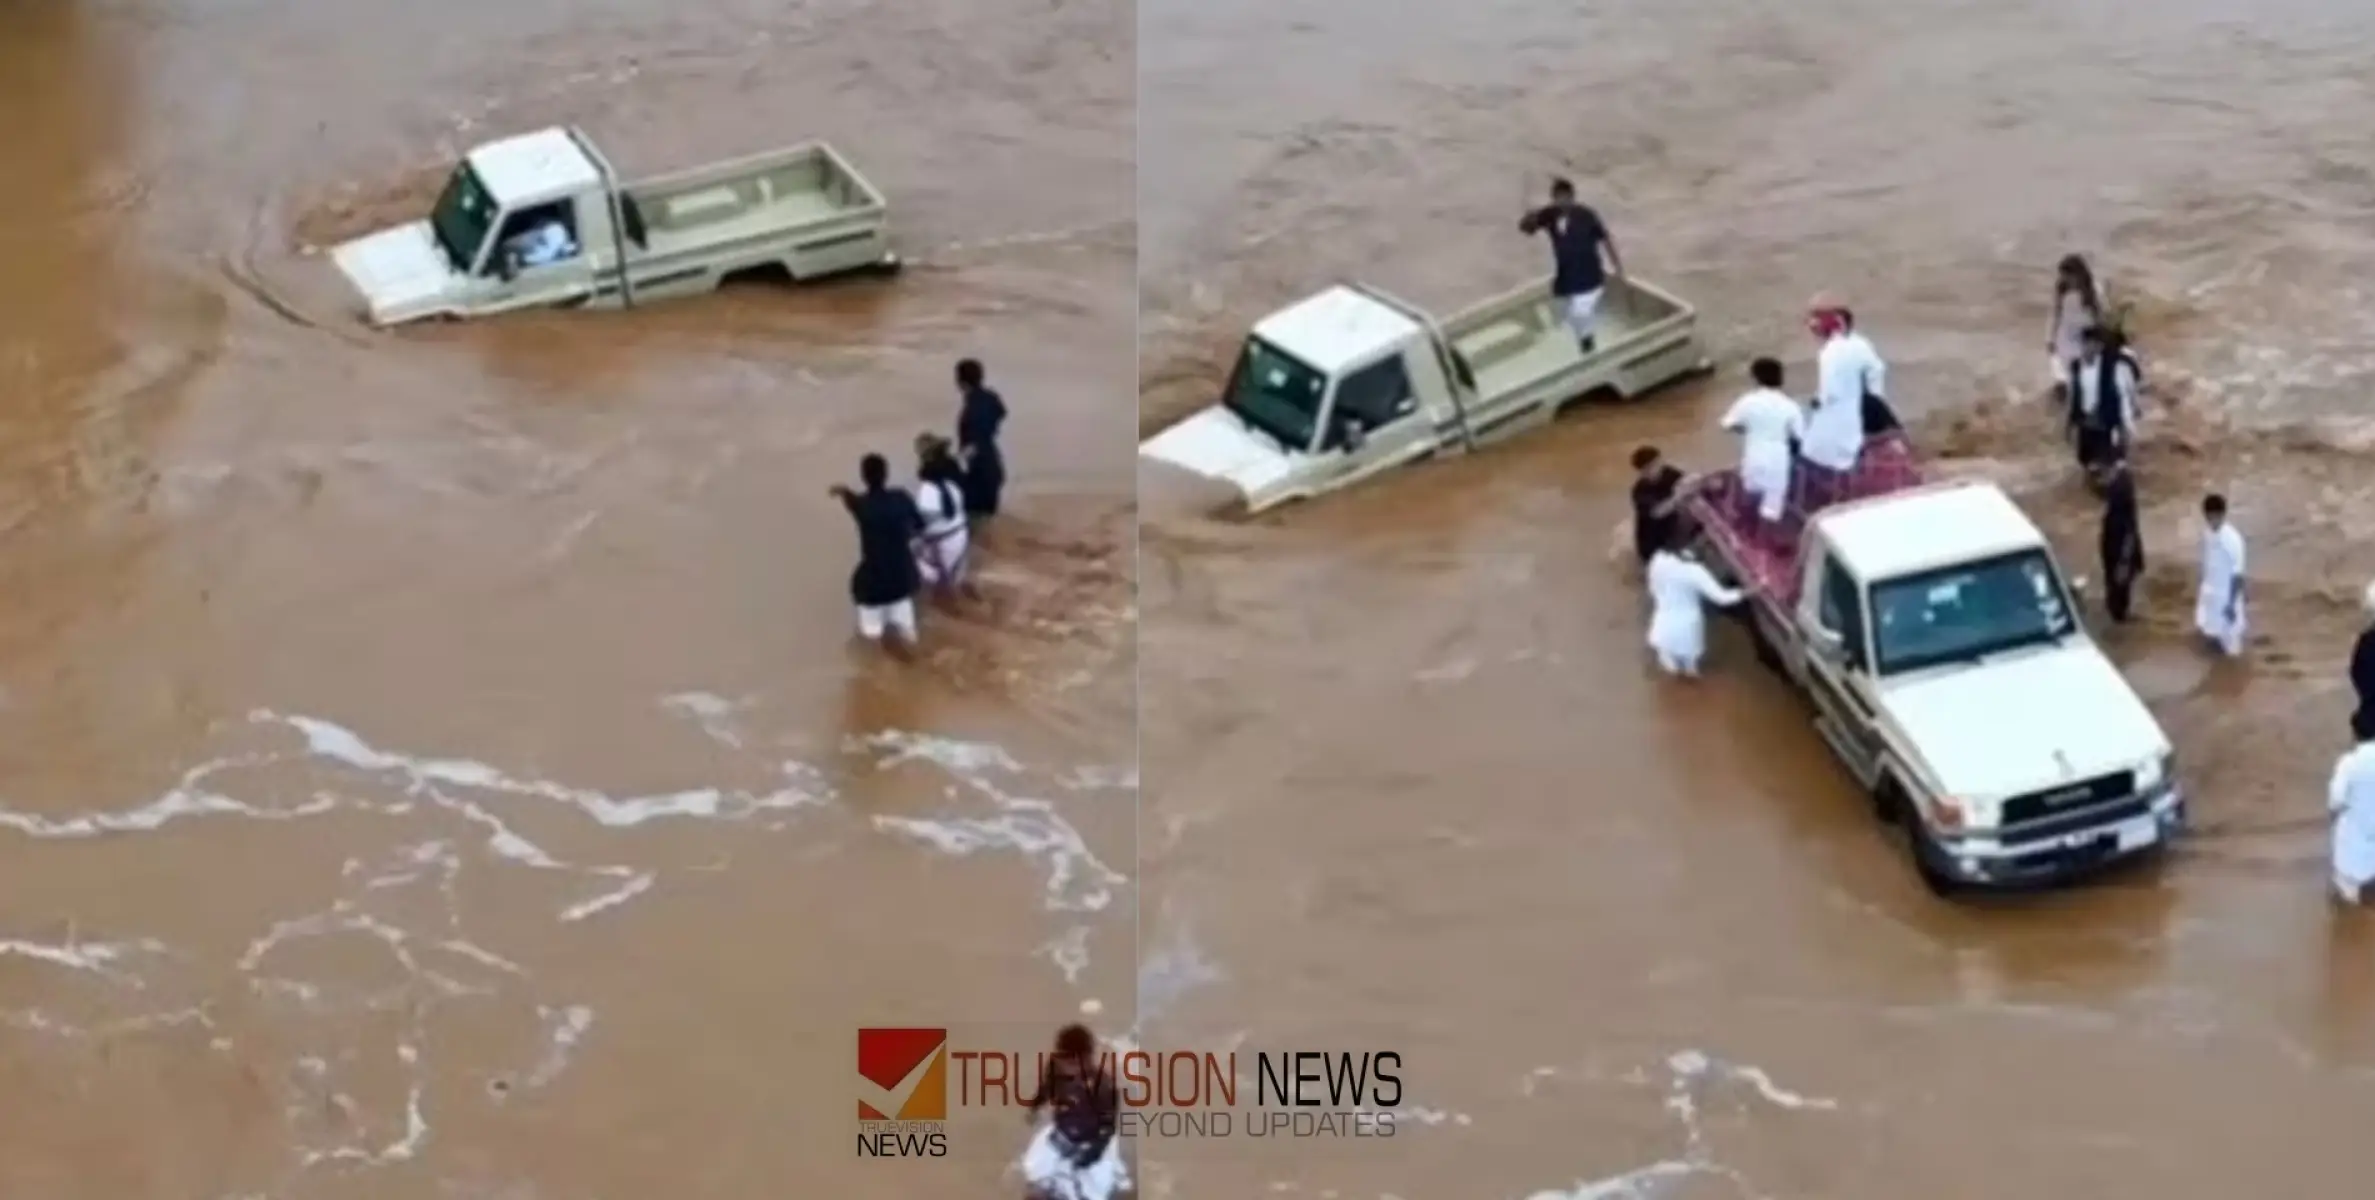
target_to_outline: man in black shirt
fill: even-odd
[[[956,428],[958,448],[967,471],[964,486],[969,517],[982,518],[997,515],[1006,472],[998,437],[1008,411],[999,394],[986,385],[984,368],[978,360],[968,358],[959,362],[954,372],[961,399]]]
[[[2099,548],[2104,575],[2106,610],[2114,622],[2125,623],[2130,619],[2133,587],[2145,568],[2137,497],[2133,478],[2123,458],[2114,456],[2100,461],[2094,465],[2095,479],[2104,501]]]
[[[1597,308],[1611,273],[1621,280],[1624,272],[1613,239],[1597,212],[1577,201],[1572,183],[1562,178],[1552,181],[1549,205],[1522,215],[1518,228],[1524,235],[1545,234],[1551,243],[1554,260],[1553,296],[1559,303],[1566,321],[1586,354],[1594,349]]]
[[[1655,447],[1644,445],[1634,450],[1631,461],[1636,477],[1631,492],[1635,548],[1639,560],[1645,565],[1656,552],[1669,544],[1680,523],[1679,509],[1684,473],[1665,461]]]
[[[914,499],[904,489],[888,486],[888,463],[880,454],[866,454],[859,465],[863,492],[855,492],[843,485],[834,485],[829,492],[841,501],[855,520],[859,536],[860,559],[851,576],[851,594],[858,611],[859,632],[869,641],[881,641],[888,632],[901,647],[912,646],[918,638],[914,598],[922,586],[912,547],[924,528]]]

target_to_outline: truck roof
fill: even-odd
[[[1941,482],[1841,506],[1816,517],[1834,552],[1856,576],[1865,580],[1885,579],[2043,545],[2043,534],[1997,484],[1979,480]]]
[[[1419,325],[1402,312],[1353,287],[1338,284],[1263,318],[1253,329],[1254,335],[1304,360],[1311,367],[1332,376],[1346,368],[1375,357],[1419,332]]]
[[[507,208],[525,199],[539,199],[594,187],[601,181],[598,170],[566,129],[555,127],[481,144],[469,153],[468,162],[498,204]]]

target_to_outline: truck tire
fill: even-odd
[[[1902,822],[1905,832],[1909,857],[1922,884],[1933,896],[1944,898],[1953,896],[1959,889],[1958,881],[1936,869],[1923,851],[1924,840],[1919,819],[1909,816]]]
[[[1884,825],[1895,825],[1902,835],[1908,858],[1924,887],[1934,896],[1949,897],[1959,890],[1959,882],[1936,868],[1925,850],[1926,842],[1919,813],[1914,812],[1902,789],[1891,775],[1884,774],[1873,795],[1875,812]]]

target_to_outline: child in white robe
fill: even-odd
[[[2241,655],[2248,623],[2245,602],[2247,555],[2243,536],[2228,519],[2227,500],[2215,492],[2203,499],[2202,512],[2205,525],[2202,541],[2201,574],[2195,619],[2198,632],[2229,658]]]

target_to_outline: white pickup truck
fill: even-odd
[[[1873,802],[1880,817],[1900,829],[1921,879],[1935,891],[2054,883],[2165,845],[2183,830],[2186,809],[2167,735],[2082,624],[2074,595],[2042,533],[1997,485],[1981,481],[1926,483],[1901,433],[1869,440],[1845,503],[1789,518],[1794,538],[1759,529],[1732,470],[1703,479],[1685,504],[1711,568],[1743,587],[1758,655],[1810,698],[1817,729]]]
[[[1595,350],[1586,354],[1562,320],[1545,278],[1473,305],[1440,323],[1422,309],[1368,286],[1340,284],[1259,321],[1243,344],[1219,401],[1143,442],[1141,456],[1230,486],[1251,513],[1329,492],[1444,451],[1462,451],[1541,426],[1570,404],[1593,394],[1632,398],[1709,367],[1691,306],[1640,280],[1615,281],[1603,303]]]
[[[713,290],[728,278],[771,271],[800,281],[856,270],[896,270],[900,262],[889,244],[887,203],[881,193],[829,145],[813,143],[624,184],[604,156],[577,128],[553,128],[482,144],[463,156],[428,217],[347,241],[332,250],[333,262],[363,298],[371,323],[387,326],[436,317],[475,317],[529,308],[586,305],[619,306]]]

